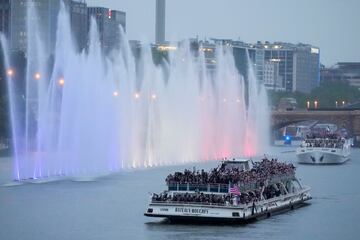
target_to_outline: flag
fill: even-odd
[[[229,188],[229,193],[236,195],[240,195],[240,191],[238,187],[239,186],[234,185],[234,186]]]

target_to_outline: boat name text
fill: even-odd
[[[208,214],[208,209],[196,208],[191,208],[177,207],[176,209],[175,207],[175,212],[187,213],[198,214]]]

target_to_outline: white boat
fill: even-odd
[[[339,139],[316,138],[314,139],[305,139],[300,146],[296,151],[297,158],[299,163],[310,164],[340,164],[345,162],[350,159],[351,140],[343,138]]]
[[[267,179],[262,188],[260,182],[255,183],[239,184],[239,196],[235,195],[231,193],[233,188],[230,184],[210,184],[172,183],[168,184],[168,189],[163,193],[162,197],[157,196],[153,196],[144,215],[150,217],[166,218],[172,222],[215,222],[238,223],[269,217],[273,214],[303,206],[307,200],[311,199],[310,188],[303,186],[295,177],[295,175],[283,175]],[[199,194],[203,196],[211,196],[212,199],[228,199],[221,202],[204,202],[178,201],[173,200],[178,196],[185,196],[191,196],[195,199]],[[243,171],[250,171],[250,160],[240,160],[236,161],[224,161],[220,167],[229,168],[237,167]],[[260,194],[259,200],[247,202],[240,201],[247,192],[256,191],[255,189],[262,189]],[[268,197],[264,191],[265,187],[277,189],[277,194],[273,197]]]

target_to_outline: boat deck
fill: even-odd
[[[229,205],[194,203],[170,202],[155,202],[150,203],[146,213],[143,215],[150,217],[156,217],[167,218],[172,221],[181,221],[213,222],[219,221],[232,222],[240,222],[249,221],[263,217],[268,217],[276,212],[293,209],[300,206],[304,205],[306,201],[311,199],[309,186],[302,189],[295,193],[284,195],[270,199],[249,204]]]

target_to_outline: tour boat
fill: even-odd
[[[297,147],[296,153],[299,163],[310,164],[340,164],[346,162],[350,157],[351,142],[349,139],[341,138],[336,139],[322,138],[316,138],[310,139],[306,138],[302,143],[298,149]]]
[[[293,174],[288,174],[276,176],[271,176],[264,181],[248,182],[241,182],[225,184],[208,183],[210,184],[168,182],[166,191],[159,195],[153,195],[146,211],[144,215],[150,217],[156,217],[168,219],[171,222],[209,222],[240,223],[263,218],[269,217],[273,214],[296,208],[305,205],[307,200],[311,200],[310,187],[303,186],[295,176],[295,169]],[[227,170],[237,168],[242,174],[247,171],[250,172],[253,168],[252,160],[248,159],[235,159],[223,161],[218,168]],[[227,199],[226,201],[218,202],[203,202],[179,201],[179,197],[174,202],[175,196],[180,196],[197,199],[201,196],[211,196],[210,199]],[[265,189],[275,189],[276,195],[269,197],[265,195]],[[244,202],[251,192],[254,193],[250,196],[258,196],[257,200],[249,201]]]

